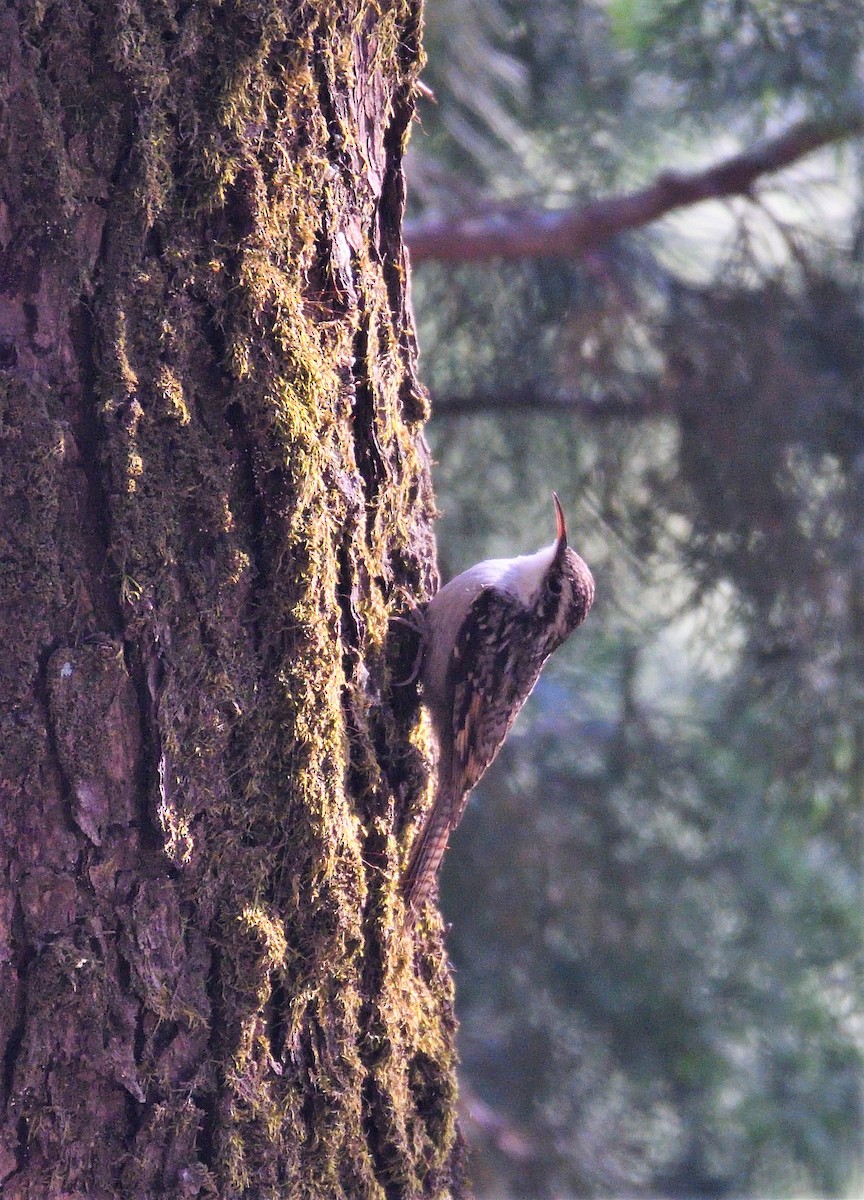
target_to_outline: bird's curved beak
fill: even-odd
[[[555,508],[556,515],[557,533],[558,551],[560,552],[567,548],[567,537],[566,524],[563,510],[557,493],[553,491],[552,496]]]

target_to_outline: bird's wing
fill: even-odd
[[[523,604],[492,587],[482,590],[474,601],[453,651],[448,676],[453,702],[453,749],[450,827],[455,828],[463,813],[468,794],[495,758],[506,735],[537,680],[542,664],[529,650],[530,616]]]
[[[417,912],[431,892],[450,834],[462,818],[469,793],[494,759],[506,735],[537,680],[545,656],[530,652],[530,614],[519,601],[494,587],[486,587],[473,600],[453,650],[447,672],[447,691],[452,697],[452,738],[444,740],[436,798],[412,851],[404,883],[404,894],[409,911]]]

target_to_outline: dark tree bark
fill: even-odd
[[[0,1041],[4,1054],[0,1175],[3,1197],[431,1197],[458,1192],[451,982],[434,922],[411,939],[402,929],[398,876],[428,780],[416,691],[392,691],[387,620],[409,593],[422,598],[433,576],[430,485],[401,237],[403,156],[419,62],[419,0],[237,0],[230,4],[162,0],[16,0],[0,15],[0,448],[2,754],[0,828]]]

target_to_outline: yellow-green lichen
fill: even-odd
[[[155,1097],[144,1123],[150,1135],[201,1141],[201,1171],[219,1188],[250,1196],[446,1195],[455,1134],[452,992],[437,925],[421,926],[417,945],[404,926],[399,884],[405,811],[416,812],[428,781],[415,705],[396,711],[387,661],[389,621],[405,590],[420,598],[431,576],[427,460],[415,417],[403,412],[405,390],[417,391],[401,296],[404,263],[385,259],[377,230],[400,219],[384,181],[398,167],[358,106],[373,75],[382,99],[378,120],[406,136],[419,57],[417,8],[411,2],[298,5],[256,0],[212,8],[126,0],[109,8],[95,72],[107,78],[91,121],[123,92],[130,116],[113,124],[135,143],[118,148],[92,305],[105,531],[130,690],[141,711],[142,801],[122,818],[147,822],[182,921],[155,897],[136,919],[162,931],[165,959],[191,957],[195,930],[208,948],[194,947],[207,990],[188,996],[144,936],[128,937],[132,979],[144,1011],[139,1038]],[[70,779],[105,766],[83,728],[79,748],[67,750]],[[130,1196],[158,1177],[163,1168],[142,1152],[125,1167]],[[95,845],[115,817],[94,819],[78,805],[72,816]],[[54,521],[59,507],[54,457],[38,479]],[[176,1061],[158,1057],[171,1037],[192,1039]],[[56,712],[71,701],[60,675],[51,685]],[[202,1049],[192,1035],[207,1022],[212,1036]]]

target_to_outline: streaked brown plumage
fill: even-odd
[[[417,914],[433,888],[450,833],[461,819],[469,794],[493,760],[535,683],[547,658],[585,620],[594,600],[594,579],[584,561],[568,547],[564,517],[558,497],[553,493],[557,523],[557,540],[534,555],[480,562],[455,578],[437,593],[426,609],[426,646],[422,676],[424,701],[429,710],[437,744],[437,789],[434,803],[412,849],[403,889],[409,918]]]

